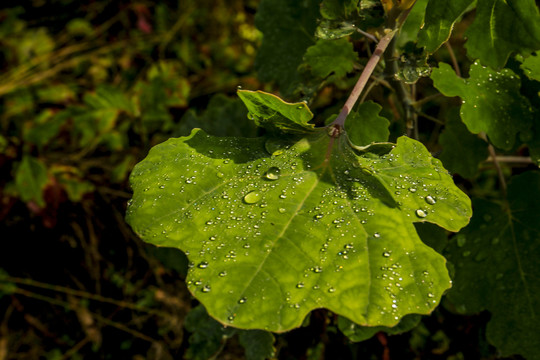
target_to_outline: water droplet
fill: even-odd
[[[435,198],[430,195],[428,195],[424,198],[426,202],[427,203],[431,205],[434,205],[436,202]]]
[[[219,273],[220,278],[221,277],[225,277],[227,274],[227,272],[225,271],[223,271]]]
[[[430,293],[429,293],[426,295],[430,298],[434,298],[436,296],[434,294]]]
[[[242,297],[242,298],[238,300],[239,305],[240,304],[244,304],[247,300],[246,297]]]
[[[391,256],[391,252],[387,251],[386,251],[382,253],[383,257],[389,257]]]
[[[284,208],[279,208],[278,211],[280,213],[285,213],[286,211],[286,209]]]
[[[427,213],[423,210],[421,209],[417,209],[416,212],[415,211],[417,217],[421,218],[425,218],[427,215]]]
[[[276,167],[272,167],[270,168],[269,168],[265,175],[266,178],[270,180],[278,180],[280,175],[280,169]]]
[[[323,271],[321,267],[320,266],[316,266],[311,270],[316,273],[321,273]]]
[[[304,283],[303,282],[299,282],[296,286],[296,288],[303,288],[304,287]]]
[[[198,264],[198,268],[203,269],[207,268],[208,266],[208,262],[204,261]]]
[[[330,293],[334,293],[335,292],[335,288],[331,287],[328,289],[329,294]]]
[[[409,190],[410,192],[414,193],[418,190],[416,188],[410,187]]]
[[[205,285],[201,290],[202,292],[207,293],[211,291],[211,289],[210,285]]]
[[[256,203],[262,199],[262,195],[257,191],[254,190],[245,195],[243,199],[245,203],[249,204],[253,204]]]
[[[381,236],[380,233],[377,232],[373,234],[373,237],[378,238],[382,237]]]

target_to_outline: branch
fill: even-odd
[[[345,121],[350,112],[357,101],[364,88],[372,74],[384,52],[398,30],[397,29],[388,32],[379,42],[373,54],[370,58],[359,78],[349,97],[345,103],[340,113],[330,126],[344,127]]]

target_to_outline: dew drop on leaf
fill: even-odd
[[[205,285],[201,290],[202,292],[207,293],[211,291],[211,289],[210,285]]]
[[[280,169],[276,167],[272,167],[270,168],[269,168],[265,175],[265,177],[269,180],[278,180],[280,175]]]
[[[426,202],[427,203],[431,205],[434,205],[436,202],[435,198],[430,195],[428,195],[424,198]]]
[[[416,212],[415,211],[417,217],[421,218],[425,218],[427,215],[427,213],[423,210],[421,209],[417,209]]]
[[[244,297],[238,300],[239,305],[240,304],[243,304],[248,300]]]
[[[390,257],[391,255],[392,254],[388,251],[386,251],[382,253],[383,257]]]
[[[253,204],[256,203],[262,199],[262,195],[257,191],[254,190],[245,195],[243,199],[245,203],[249,204]]]
[[[208,266],[208,262],[204,262],[206,261],[202,262],[198,264],[198,268],[203,269],[207,268]]]

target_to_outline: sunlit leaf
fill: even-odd
[[[509,150],[514,146],[517,132],[527,131],[531,126],[533,113],[528,99],[520,95],[519,89],[521,84],[518,76],[509,69],[504,69],[498,72],[475,63],[471,66],[469,79],[459,78],[448,64],[440,63],[438,68],[433,69],[431,77],[437,89],[447,96],[458,96],[462,98],[461,117],[470,132],[477,134],[481,132],[485,132],[493,144],[502,149]]]
[[[506,356],[519,353],[528,359],[540,359],[540,324],[538,310],[540,306],[540,272],[537,261],[540,255],[540,172],[527,172],[512,179],[508,187],[508,204],[502,205],[482,200],[473,202],[475,211],[470,225],[461,231],[454,239],[453,244],[447,251],[448,258],[455,266],[454,286],[448,295],[449,300],[454,304],[459,312],[469,314],[487,310],[491,312],[491,318],[487,327],[487,338]]]
[[[254,138],[216,138],[196,129],[189,137],[170,140],[153,148],[146,159],[137,165],[131,176],[134,195],[127,213],[127,221],[143,239],[157,245],[177,247],[186,252],[191,263],[187,279],[189,289],[205,306],[211,315],[224,324],[246,329],[255,328],[281,332],[299,326],[311,310],[324,307],[344,316],[358,324],[370,326],[393,326],[405,315],[412,313],[427,314],[436,306],[442,294],[450,285],[444,258],[422,243],[412,223],[428,221],[454,231],[465,225],[471,214],[469,199],[454,186],[450,176],[419,142],[402,137],[394,148],[389,144],[375,145],[360,153],[352,148],[346,134],[332,139],[324,128],[304,135]]]

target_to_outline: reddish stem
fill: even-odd
[[[340,113],[330,126],[338,125],[339,127],[343,128],[347,117],[358,99],[384,52],[396,33],[397,29],[387,33],[384,37],[382,37],[365,67],[358,80],[349,97],[345,103]]]

